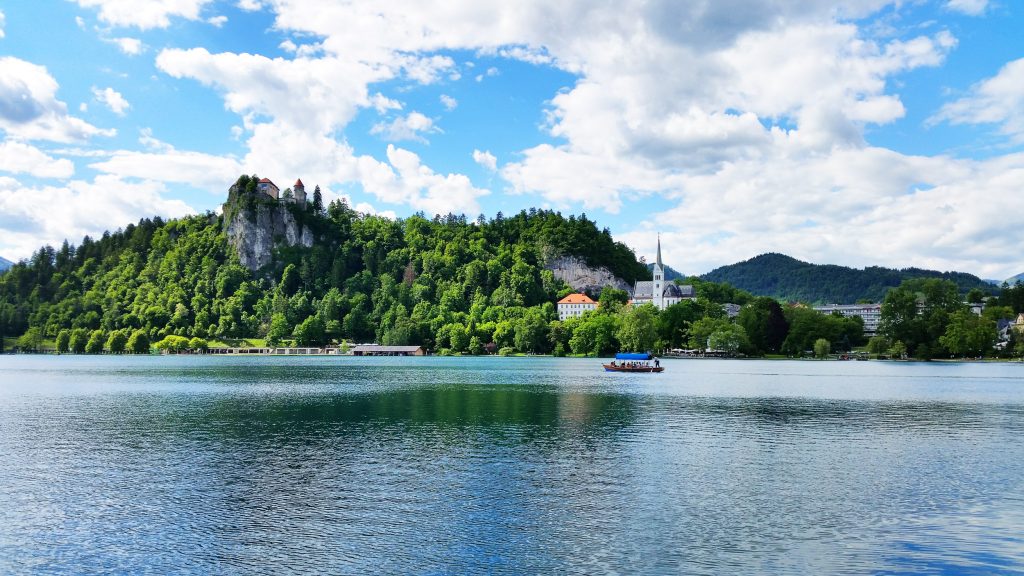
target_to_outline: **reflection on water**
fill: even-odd
[[[708,361],[670,362],[664,375],[626,375],[601,373],[596,361],[541,359],[166,358],[2,358],[0,366],[0,573],[137,571],[399,573],[441,574],[484,573],[987,573],[1024,571],[1024,451],[1017,440],[1024,431],[1024,401],[1020,366]]]

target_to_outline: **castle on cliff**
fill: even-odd
[[[294,203],[302,207],[306,206],[307,199],[305,189],[301,179],[297,179],[295,183],[291,189],[286,189],[284,194],[282,195],[279,188],[268,178],[261,178],[257,184],[257,191],[279,201]]]

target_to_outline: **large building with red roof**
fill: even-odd
[[[570,294],[558,301],[557,308],[559,319],[564,321],[568,318],[577,317],[588,311],[595,310],[599,305],[585,294],[579,293]]]

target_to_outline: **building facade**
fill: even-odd
[[[692,285],[678,285],[665,279],[665,273],[661,255],[660,238],[658,238],[656,260],[652,270],[652,279],[648,281],[637,281],[634,287],[632,303],[636,305],[653,304],[659,311],[684,300],[694,299],[696,295]]]
[[[836,304],[821,306],[815,306],[814,310],[826,314],[831,314],[837,312],[845,317],[858,316],[862,318],[864,322],[864,333],[868,336],[872,336],[876,334],[880,325],[882,304],[877,303],[865,304],[841,305]]]
[[[262,178],[257,184],[257,190],[275,199],[279,199],[280,190],[272,181],[267,178]]]
[[[559,319],[563,321],[569,318],[577,317],[586,312],[595,310],[598,304],[586,295],[581,293],[570,294],[558,301],[557,308]]]

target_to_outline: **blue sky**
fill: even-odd
[[[1024,211],[1024,18],[1022,5],[1005,0],[720,2],[637,1],[597,2],[360,2],[285,0],[41,0],[0,5],[0,256],[21,259],[43,244],[100,233],[150,215],[175,216],[218,209],[232,180],[243,172],[268,176],[284,188],[299,177],[364,211],[399,217],[419,211],[494,215],[536,206],[589,215],[645,256],[653,255],[656,234],[661,233],[667,263],[692,274],[774,250],[817,263],[956,269],[999,280],[1024,270],[1018,250],[1024,234],[1015,217]]]

